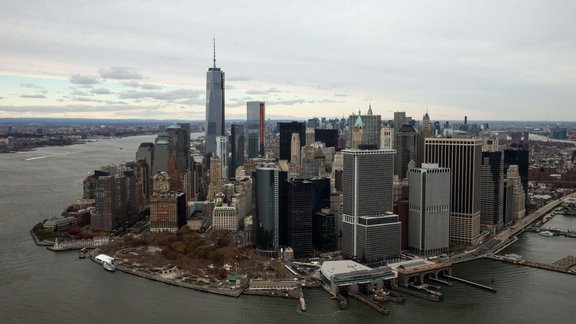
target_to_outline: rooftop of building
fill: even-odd
[[[398,132],[401,133],[416,133],[416,130],[413,125],[409,124],[404,124],[399,130]]]
[[[338,261],[324,261],[321,267],[321,271],[328,277],[340,274],[344,274],[356,271],[371,270],[371,268],[356,262],[349,260],[342,260]]]
[[[403,261],[400,262],[388,264],[392,269],[402,273],[415,273],[437,269],[445,268],[451,266],[451,263],[437,263],[433,262],[423,259],[415,259],[411,260]]]

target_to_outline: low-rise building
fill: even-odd
[[[321,274],[321,278],[324,283],[329,286],[332,293],[337,293],[340,288],[344,287],[353,292],[358,290],[358,285],[368,285],[375,289],[383,289],[385,281],[390,282],[395,280],[396,276],[389,267],[384,267],[372,268],[350,260],[344,260],[340,261],[325,261],[322,265],[320,270]]]

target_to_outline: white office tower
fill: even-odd
[[[450,169],[441,167],[436,164],[430,164],[424,163],[421,168],[411,168],[409,171],[409,219],[408,244],[410,251],[416,254],[425,256],[436,255],[445,252],[449,249],[450,235],[449,228],[450,216]]]

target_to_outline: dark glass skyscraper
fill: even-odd
[[[501,151],[484,151],[482,155],[481,186],[481,225],[494,226],[498,229],[502,227],[503,223],[504,201],[504,180],[503,155]]]
[[[278,123],[278,125],[280,136],[280,153],[279,160],[291,160],[291,143],[292,133],[298,133],[300,140],[300,147],[304,146],[306,142],[306,124],[303,122],[298,122],[295,121],[291,122],[284,122]]]
[[[518,165],[518,170],[519,174],[522,184],[525,196],[525,203],[527,207],[529,200],[527,195],[528,189],[529,151],[520,145],[513,145],[509,148],[504,149],[504,170],[506,175],[510,165]]]
[[[231,150],[231,154],[229,170],[229,174],[228,176],[230,179],[235,178],[236,169],[244,164],[244,153],[245,143],[244,126],[240,124],[231,124],[231,134],[230,138]]]
[[[294,180],[292,181],[287,181],[287,200],[289,208],[287,209],[288,213],[287,222],[287,245],[293,248],[294,253],[294,257],[299,258],[309,257],[313,253],[312,236],[313,217],[312,210],[312,182],[305,180]]]
[[[206,143],[206,154],[216,153],[216,137],[224,135],[225,110],[224,101],[224,73],[221,69],[216,67],[216,61],[214,55],[214,66],[210,68],[207,74],[206,107],[206,135],[205,139]]]
[[[253,226],[255,247],[262,251],[275,252],[279,249],[280,245],[285,243],[286,237],[286,199],[285,184],[287,177],[287,173],[276,168],[257,168],[254,172],[253,176],[254,180],[253,197]]]
[[[315,141],[320,141],[324,143],[325,143],[326,147],[333,147],[337,148],[338,146],[338,137],[339,137],[337,129],[315,129]]]
[[[418,158],[417,156],[418,142],[418,134],[413,126],[408,124],[404,124],[395,135],[396,139],[395,141],[397,154],[396,152],[395,174],[399,176],[400,179],[406,178],[406,176],[408,169],[408,164],[412,161],[417,162]]]

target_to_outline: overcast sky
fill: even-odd
[[[371,102],[374,113],[391,120],[394,111],[403,111],[418,120],[428,110],[432,120],[455,120],[467,115],[470,120],[576,120],[576,1],[533,0],[341,1],[159,1],[1,0],[0,5],[0,117],[60,117],[205,119],[206,70],[212,65],[212,39],[216,38],[216,65],[226,72],[226,118],[246,118],[246,101],[259,100],[267,102],[267,116],[273,118],[342,117],[359,110],[365,112]]]

